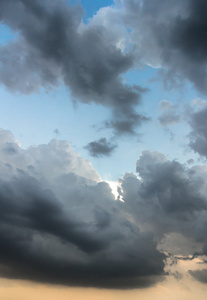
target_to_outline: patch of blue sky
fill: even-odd
[[[114,4],[113,0],[67,0],[68,3],[74,5],[81,4],[82,7],[84,12],[83,19],[83,20],[86,24],[88,21],[88,19],[92,18],[98,11],[99,9],[103,7],[107,7],[112,5]]]
[[[158,116],[160,112],[159,109],[159,102],[163,100],[169,101],[173,104],[178,106],[180,105],[185,105],[189,104],[192,99],[197,98],[202,96],[199,93],[192,85],[192,84],[187,81],[180,84],[180,87],[176,86],[169,88],[166,87],[162,79],[159,75],[159,69],[157,69],[147,66],[143,69],[137,70],[131,70],[123,75],[123,79],[127,84],[134,85],[138,85],[149,90],[142,96],[142,106],[148,116]]]
[[[8,43],[16,38],[16,33],[13,31],[6,25],[2,23],[0,23],[0,45],[4,45]]]
[[[79,151],[91,140],[99,138],[100,134],[104,134],[104,132],[100,133],[92,127],[95,124],[99,124],[109,117],[109,110],[95,104],[86,104],[78,103],[74,106],[68,88],[63,86],[47,92],[43,90],[37,94],[27,95],[12,94],[3,88],[0,89],[0,127],[11,130],[20,142],[23,148],[33,145],[48,142],[57,135],[54,132],[55,128],[59,130],[58,138],[61,139],[67,140]]]
[[[84,20],[88,20],[86,19],[93,17],[93,15],[95,15],[100,8],[109,6],[113,5],[113,1],[111,0],[81,0],[81,3],[83,7],[85,14],[84,16]]]

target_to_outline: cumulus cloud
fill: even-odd
[[[73,286],[87,286],[115,288],[131,288],[148,286],[162,280],[164,275],[165,256],[157,247],[153,232],[141,231],[137,225],[130,220],[122,202],[116,201],[108,184],[101,181],[99,176],[88,161],[83,159],[71,149],[68,142],[53,140],[47,145],[40,145],[36,147],[31,147],[26,150],[21,149],[10,132],[1,129],[0,134],[0,165],[1,169],[0,178],[0,229],[0,276],[8,278],[18,278],[43,282],[63,284]]]
[[[206,166],[188,168],[176,161],[169,161],[165,156],[160,153],[156,152],[145,151],[137,162],[137,171],[141,179],[132,174],[126,174],[122,181],[122,196],[126,206],[131,214],[139,225],[142,230],[152,230],[156,237],[166,249],[164,250],[176,253],[177,242],[180,245],[179,254],[192,255],[192,249],[203,250],[200,252],[206,254],[206,227],[207,209],[206,192],[207,188],[206,181],[207,175]],[[188,240],[181,248],[178,237],[180,234]],[[178,240],[174,239],[174,243],[168,243],[172,238],[174,233]],[[168,248],[166,242],[171,246]]]
[[[107,138],[102,138],[96,141],[90,142],[85,148],[89,151],[90,155],[91,155],[95,157],[108,156],[114,151],[117,146],[118,145],[113,144],[110,142],[105,139]]]

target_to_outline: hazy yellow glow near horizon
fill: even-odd
[[[126,299],[131,300],[167,300],[194,300],[198,298],[201,300],[206,300],[207,288],[205,285],[196,282],[188,277],[187,279],[178,281],[170,277],[167,281],[161,283],[154,287],[144,289],[124,290],[108,290],[104,289],[82,288],[73,288],[53,285],[47,285],[32,283],[26,281],[16,280],[0,279],[0,300],[33,300],[35,299],[42,300],[48,299],[51,300],[64,300],[68,299],[83,300],[124,300]]]

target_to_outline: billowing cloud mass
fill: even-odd
[[[125,175],[122,182],[123,190],[123,198],[129,207],[130,211],[134,216],[141,227],[150,229],[156,232],[157,237],[163,238],[167,233],[181,233],[198,241],[206,242],[205,231],[205,227],[207,214],[206,185],[205,179],[207,175],[206,170],[206,166],[188,168],[176,161],[168,161],[163,154],[156,152],[145,151],[137,162],[137,170],[142,179],[141,181],[133,175]]]
[[[195,166],[190,169],[176,161],[168,161],[163,154],[156,152],[145,151],[137,162],[137,170],[139,174],[139,178],[133,174],[126,174],[122,180],[122,196],[125,202],[125,207],[133,217],[141,230],[147,230],[153,232],[161,248],[169,253],[177,260],[176,255],[179,255],[180,259],[193,259],[207,255],[206,223],[207,217],[207,200],[206,196],[207,188],[207,170],[206,166]],[[206,283],[206,269],[199,270],[189,271],[189,274],[201,282]]]
[[[157,243],[152,232],[141,231],[137,225],[131,221],[125,210],[123,202],[115,201],[114,197],[108,184],[100,181],[100,177],[90,164],[79,156],[72,150],[67,142],[53,140],[47,145],[42,145],[22,150],[9,131],[0,130],[0,139],[1,170],[0,179],[0,204],[1,208],[0,215],[0,275],[9,278],[16,278],[69,285],[105,287],[112,288],[127,288],[148,286],[163,279],[165,255],[157,249]]]
[[[119,191],[121,201],[115,199],[108,184],[102,181],[89,162],[83,159],[71,149],[69,143],[53,139],[48,145],[41,145],[23,150],[9,131],[1,130],[0,135],[1,172],[0,177],[0,229],[0,276],[8,278],[16,278],[75,286],[86,286],[116,288],[131,288],[149,286],[161,280],[166,276],[165,267],[167,256],[186,255],[196,257],[207,254],[206,224],[207,216],[206,184],[207,174],[206,166],[196,166],[189,168],[175,161],[169,161],[162,153],[145,151],[137,162],[137,170],[139,177],[132,173],[123,177]],[[180,236],[188,242],[178,244],[174,240],[179,240]],[[199,280],[199,273],[191,273],[191,275]]]
[[[95,157],[108,156],[114,151],[117,146],[118,145],[113,144],[110,142],[105,139],[107,138],[102,138],[96,141],[91,142],[84,148],[88,149],[89,153],[93,156]]]

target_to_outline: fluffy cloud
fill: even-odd
[[[108,184],[100,181],[100,178],[89,162],[78,156],[70,147],[67,142],[53,140],[47,145],[42,145],[22,150],[9,131],[0,130],[0,139],[1,172],[0,181],[0,204],[1,208],[0,217],[0,244],[0,275],[9,278],[17,278],[70,285],[121,288],[126,288],[148,286],[162,279],[164,273],[164,261],[166,256],[157,249],[157,243],[152,232],[140,231],[138,226],[130,221],[123,202],[115,201],[114,197]]]

